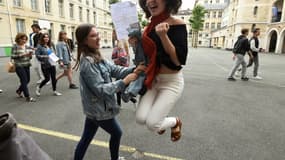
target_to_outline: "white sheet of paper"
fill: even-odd
[[[54,54],[56,53],[51,52],[53,53],[49,54],[49,61],[51,65],[55,66],[57,61],[60,59]]]
[[[111,13],[113,24],[114,24],[118,39],[120,40],[123,39],[128,39],[128,30],[127,30],[132,24],[140,22],[138,20],[138,15],[137,11],[136,4],[130,1],[125,1],[123,2],[119,2],[111,5]]]

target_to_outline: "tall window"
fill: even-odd
[[[86,5],[90,6],[89,5],[89,0],[86,0]]]
[[[256,5],[254,8],[253,14],[256,16],[258,11],[258,7]]]
[[[45,12],[47,13],[51,13],[51,0],[45,0]]]
[[[209,29],[209,23],[207,22],[205,26],[205,29]]]
[[[93,12],[93,20],[95,25],[97,25],[97,21],[96,12]]]
[[[216,12],[213,12],[212,15],[213,18],[216,18]]]
[[[107,23],[107,15],[108,14],[104,13],[104,25],[108,24]]]
[[[96,0],[92,0],[92,6],[95,7],[96,7]]]
[[[70,18],[73,19],[74,17],[74,4],[70,3],[69,6],[69,10]]]
[[[103,9],[106,9],[107,5],[106,6],[107,2],[108,1],[104,0],[103,5]]]
[[[82,23],[83,20],[82,13],[82,7],[79,7],[79,19]]]
[[[36,0],[31,0],[31,9],[35,11],[39,10],[38,9],[38,1]]]
[[[219,11],[218,14],[218,18],[221,18],[222,16],[222,11]]]
[[[61,31],[65,31],[66,27],[65,25],[60,25]]]
[[[59,0],[58,3],[59,7],[58,5],[59,9],[59,15],[60,17],[64,17],[64,5],[63,0]]]
[[[16,21],[17,33],[21,32],[25,33],[25,20],[21,19],[16,19]]]
[[[215,29],[215,23],[211,23],[211,29]]]
[[[217,23],[217,28],[220,29],[221,27],[221,23],[219,23],[221,22]]]
[[[13,5],[16,7],[22,7],[22,0],[13,0]]]
[[[87,21],[89,24],[90,20],[90,13],[88,8],[86,11],[87,16],[86,14]]]

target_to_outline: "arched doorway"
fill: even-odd
[[[278,48],[278,52],[282,53],[283,55],[285,52],[285,28],[281,33],[279,37],[279,41],[280,41]]]
[[[276,48],[277,39],[278,37],[277,38],[277,33],[274,29],[269,35],[269,52],[275,52]]]

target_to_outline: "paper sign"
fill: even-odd
[[[111,5],[111,13],[113,24],[114,24],[118,39],[118,40],[127,39],[128,39],[128,34],[136,30],[140,31],[140,27],[139,23],[137,10],[136,5],[136,4],[130,1],[125,1],[123,2],[119,2]]]

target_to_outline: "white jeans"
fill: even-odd
[[[183,76],[182,71],[175,74],[158,74],[154,81],[151,89],[148,89],[145,95],[141,97],[136,113],[136,119],[137,123],[142,124],[147,126],[149,130],[155,131],[159,131],[164,130],[168,128],[176,126],[176,117],[167,117],[169,113],[174,106],[177,101],[181,96],[182,92],[184,88],[184,80]]]

